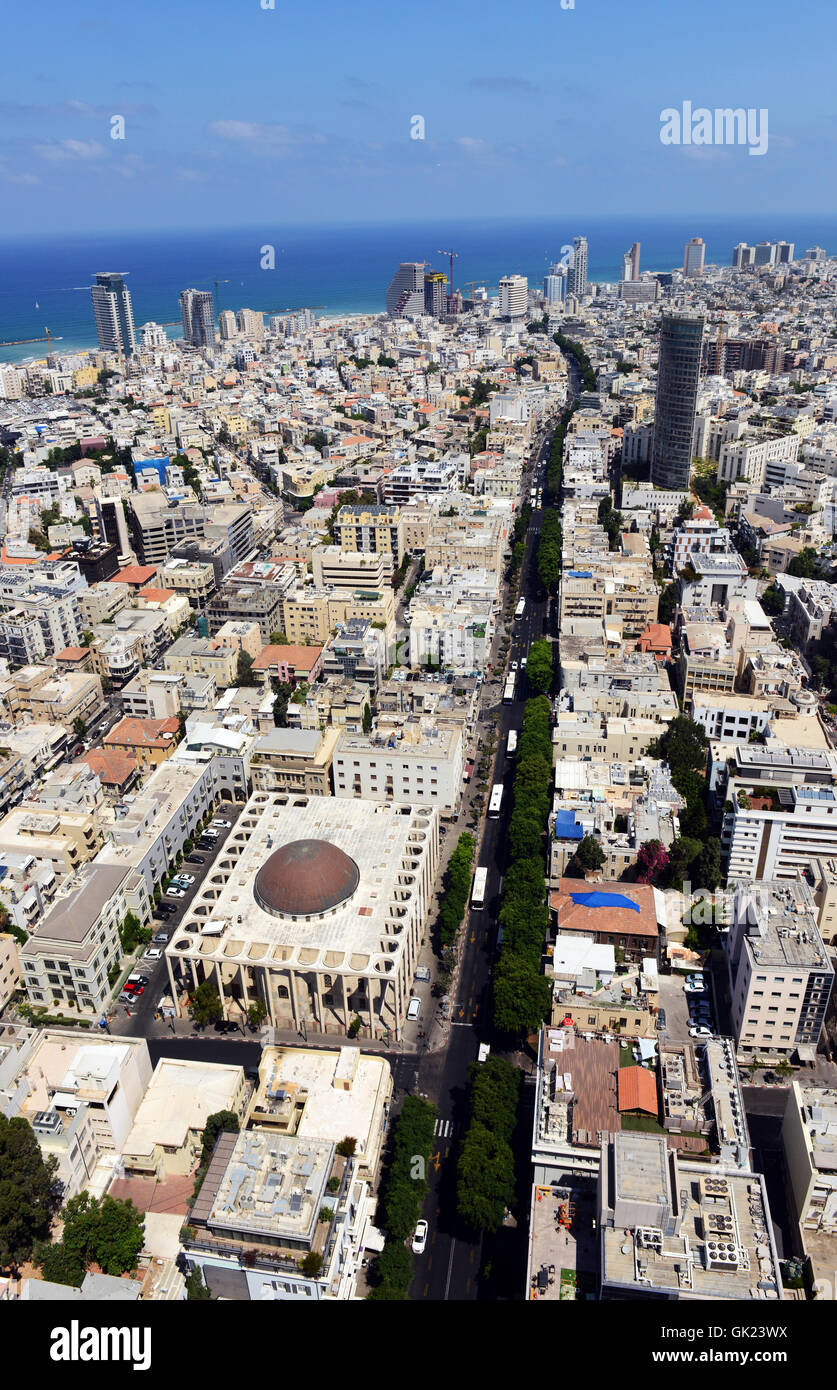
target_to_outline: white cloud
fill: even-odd
[[[44,159],[55,161],[77,160],[89,161],[101,158],[104,154],[104,147],[96,140],[82,141],[71,139],[67,139],[53,144],[39,144],[34,146],[34,152]]]
[[[209,123],[207,129],[209,134],[220,139],[249,146],[254,152],[277,153],[284,153],[298,146],[325,143],[325,136],[317,133],[302,133],[293,131],[287,126],[275,124],[265,124],[235,120],[218,120]]]

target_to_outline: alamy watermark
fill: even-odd
[[[768,151],[768,110],[764,108],[693,108],[691,101],[684,101],[681,108],[664,108],[660,114],[660,142],[666,145],[749,145],[748,155],[762,156]]]

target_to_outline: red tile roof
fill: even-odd
[[[658,1115],[657,1087],[654,1075],[644,1067],[636,1065],[620,1068],[617,1075],[618,1089],[618,1107],[620,1112],[640,1110],[654,1116]]]
[[[122,719],[104,738],[105,746],[112,745],[123,747],[167,748],[175,745],[180,722],[175,716],[164,719],[146,719],[129,716]]]
[[[156,566],[138,566],[127,566],[111,578],[108,582],[120,582],[135,585],[148,585],[156,576],[158,571]]]
[[[310,646],[269,644],[264,647],[253,662],[253,669],[265,670],[274,665],[285,663],[299,670],[310,671],[322,655],[322,648],[318,646]]]
[[[621,936],[658,937],[658,927],[654,891],[651,886],[618,881],[590,882],[577,878],[563,877],[557,892],[550,893],[549,907],[557,913],[557,928],[559,932],[581,932],[588,935],[599,933]],[[631,907],[605,903],[599,907],[573,901],[573,895],[590,893],[622,896],[637,905],[638,911]]]
[[[116,749],[96,748],[87,752],[79,761],[84,761],[99,778],[102,784],[120,787],[124,785],[137,770],[137,761],[131,754]]]

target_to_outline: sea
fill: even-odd
[[[58,353],[97,346],[89,288],[97,271],[122,271],[131,290],[135,328],[150,320],[165,325],[169,338],[181,333],[178,297],[183,288],[213,289],[217,279],[219,309],[250,308],[268,313],[310,307],[320,316],[383,312],[387,285],[400,261],[423,260],[449,273],[451,248],[457,253],[453,263],[454,286],[467,294],[470,281],[496,288],[501,276],[519,272],[536,285],[577,234],[588,238],[588,279],[602,283],[619,279],[623,254],[636,240],[641,243],[641,270],[668,271],[682,266],[685,241],[701,235],[707,245],[706,262],[727,265],[738,241],[787,240],[795,242],[797,256],[816,244],[837,255],[837,217],[744,213],[723,218],[624,216],[606,218],[562,215],[547,218],[393,223],[364,226],[260,227],[12,238],[0,240],[0,361],[19,362],[44,356],[44,343],[9,341],[41,338],[48,326]]]

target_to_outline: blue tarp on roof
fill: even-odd
[[[579,840],[583,838],[583,827],[575,822],[575,812],[565,809],[556,811],[554,833],[556,839],[566,839]]]
[[[570,570],[568,573],[568,577],[588,578],[592,578],[592,571],[586,570]]]
[[[590,908],[596,908],[605,907],[630,909],[640,913],[640,906],[623,894],[598,891],[583,893],[571,893],[570,897],[577,904]]]

